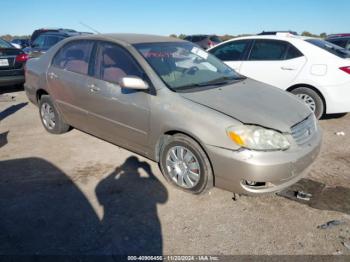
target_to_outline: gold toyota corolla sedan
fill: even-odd
[[[56,134],[67,132],[71,126],[125,148],[158,162],[165,178],[175,186],[191,193],[199,194],[213,186],[239,193],[254,195],[279,191],[291,185],[302,178],[319,153],[322,135],[315,116],[305,104],[292,95],[278,89],[241,76],[213,56],[189,42],[161,36],[129,34],[107,34],[81,36],[66,39],[54,46],[43,56],[29,60],[27,64],[25,89],[29,100],[38,105],[42,123],[48,132]]]

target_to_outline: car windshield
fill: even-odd
[[[190,43],[174,42],[169,43],[158,43],[136,44],[134,45],[151,66],[166,84],[171,89],[175,91],[203,87],[223,85],[243,78],[215,57]]]
[[[0,39],[0,48],[14,48],[12,45],[2,39]]]
[[[350,58],[350,52],[343,48],[329,42],[319,39],[307,39],[306,41],[335,55],[341,58]]]

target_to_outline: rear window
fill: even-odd
[[[347,40],[343,39],[334,39],[336,40],[331,39],[330,40],[326,40],[329,42],[339,46],[343,48],[345,48],[347,44]]]
[[[192,36],[192,42],[198,42],[203,40],[208,37],[206,36]]]
[[[5,41],[1,39],[0,40],[0,48],[14,48],[12,45]]]
[[[329,42],[319,39],[307,39],[305,41],[326,51],[341,58],[350,58],[350,52],[343,48]]]
[[[222,41],[218,38],[220,37],[215,36],[211,36],[210,39],[212,41],[218,43],[220,43]]]

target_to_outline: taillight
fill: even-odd
[[[215,46],[214,45],[213,42],[209,40],[208,42],[208,46],[211,47]]]
[[[16,56],[15,61],[18,62],[25,62],[29,59],[29,55],[27,54],[20,54]]]
[[[341,67],[340,70],[341,70],[349,74],[350,74],[350,66],[346,66],[348,67]]]

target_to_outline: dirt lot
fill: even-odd
[[[314,194],[312,201],[294,201],[280,196],[272,195],[255,198],[242,196],[238,201],[232,201],[232,193],[216,189],[203,196],[193,196],[173,188],[166,183],[155,163],[123,149],[76,130],[60,136],[48,134],[41,125],[36,107],[28,102],[23,91],[10,93],[16,96],[15,101],[0,102],[0,254],[149,254],[273,254],[350,254],[343,242],[350,243],[350,115],[340,118],[334,117],[321,121],[324,137],[322,153],[306,179],[296,186]],[[330,220],[339,220],[345,223],[326,229],[316,228]],[[339,131],[345,131],[345,136],[334,135]]]

